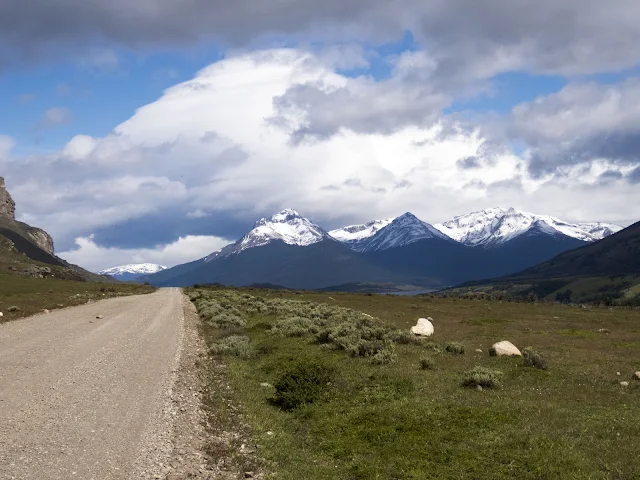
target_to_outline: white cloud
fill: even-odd
[[[44,129],[62,125],[70,121],[72,116],[71,111],[66,108],[60,107],[53,107],[45,111],[38,125],[38,128]]]
[[[640,199],[623,177],[600,183],[597,175],[587,175],[577,166],[536,178],[529,177],[527,162],[479,129],[436,114],[430,122],[404,121],[401,116],[421,72],[431,59],[418,53],[398,58],[396,76],[381,88],[372,80],[347,78],[310,53],[288,48],[243,54],[216,63],[202,70],[191,80],[168,88],[160,99],[143,107],[105,138],[75,137],[59,154],[0,161],[0,167],[11,180],[21,219],[50,230],[56,239],[76,239],[111,227],[142,234],[132,226],[137,220],[171,218],[176,236],[196,233],[190,226],[198,224],[197,233],[231,238],[221,217],[243,225],[291,205],[326,228],[401,214],[409,210],[432,224],[477,209],[493,206],[509,206],[577,221],[621,221],[640,217]],[[291,142],[291,133],[318,105],[300,102],[290,114],[291,123],[274,123],[278,99],[299,85],[321,85],[323,89],[348,88],[350,100],[344,105],[334,103],[337,114],[325,109],[316,115],[335,131],[314,141]],[[392,111],[396,128],[365,128]],[[104,250],[106,267],[121,261],[112,261],[107,255],[119,255],[118,250]],[[151,230],[143,243],[156,244]],[[621,169],[615,162],[605,163],[608,170]]]
[[[153,248],[125,249],[125,248],[104,247],[96,244],[92,236],[76,238],[76,249],[59,253],[60,257],[74,264],[78,264],[89,270],[96,272],[119,265],[145,263],[155,263],[171,267],[180,264],[201,258],[231,243],[223,238],[211,236],[185,236],[170,244],[157,246]]]

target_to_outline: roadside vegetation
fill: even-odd
[[[238,407],[251,427],[263,470],[280,479],[456,479],[460,478],[527,479],[636,479],[640,470],[640,382],[631,378],[640,367],[636,347],[640,338],[640,311],[628,309],[582,308],[556,304],[518,303],[431,297],[402,297],[358,294],[294,292],[251,289],[198,288],[186,290],[203,318],[203,330],[212,356],[225,363],[234,407]],[[491,357],[488,352],[493,343],[508,339],[521,349],[523,357]],[[408,333],[419,317],[433,317],[436,335],[425,340]],[[592,335],[566,335],[567,331],[588,332]]]

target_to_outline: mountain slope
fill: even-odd
[[[469,246],[494,246],[506,243],[526,233],[533,228],[544,230],[547,235],[558,237],[564,236],[585,242],[597,241],[622,229],[622,227],[610,224],[599,223],[572,224],[550,216],[533,214],[512,209],[493,208],[460,216],[442,224],[433,225],[434,227],[454,240]]]
[[[565,276],[602,276],[632,274],[640,274],[640,221],[625,229],[594,243],[571,251],[565,252],[548,261],[514,275],[511,277],[544,278],[549,278]]]
[[[32,272],[39,276],[43,272],[47,275],[68,279],[82,281],[113,281],[112,279],[89,272],[54,255],[54,244],[51,236],[43,230],[15,220],[15,203],[6,188],[4,178],[0,177],[0,236],[3,240],[4,247],[0,252],[0,261],[10,263],[17,263],[26,265],[17,270],[28,275]],[[47,266],[44,271],[38,267]],[[33,268],[28,265],[34,263]],[[46,269],[52,270],[46,273]]]
[[[153,274],[167,269],[167,267],[155,264],[145,263],[143,264],[132,264],[109,268],[98,272],[99,275],[107,275],[118,280],[125,281],[130,281],[135,280],[143,276]]]
[[[431,225],[418,219],[416,216],[408,212],[401,216],[396,218],[373,235],[360,244],[359,251],[368,253],[406,246],[422,240],[437,239],[451,243],[451,239],[436,229]]]
[[[243,286],[255,284],[274,284],[297,289],[316,289],[336,285],[368,281],[377,282],[390,282],[399,281],[399,277],[383,269],[368,262],[357,253],[350,250],[336,241],[326,240],[304,247],[286,244],[281,241],[275,241],[263,246],[246,250],[239,254],[220,256],[208,261],[204,259],[161,272],[144,278],[154,285],[161,286],[187,286],[195,284],[219,283],[227,285]]]
[[[395,219],[387,219],[383,220],[376,220],[360,225],[353,225],[330,231],[329,234],[335,239],[339,241],[355,251],[361,251],[368,240],[383,228],[390,224]]]

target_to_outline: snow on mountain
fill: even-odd
[[[360,252],[368,252],[379,251],[397,247],[405,246],[418,241],[422,240],[435,238],[450,241],[450,238],[445,235],[431,225],[422,221],[409,212],[392,220],[391,222],[365,241],[354,245],[346,244],[351,248]]]
[[[254,228],[236,243],[228,246],[206,257],[204,261],[210,261],[221,256],[226,256],[240,253],[248,249],[263,246],[275,241],[282,241],[288,245],[309,246],[330,237],[328,233],[308,219],[303,217],[296,211],[292,209],[285,209],[269,218],[263,218],[255,223]]]
[[[167,269],[167,267],[155,264],[147,263],[142,264],[133,264],[118,266],[100,271],[98,274],[103,275],[108,275],[121,280],[130,280],[145,275],[153,274]]]
[[[341,242],[347,244],[356,244],[370,238],[383,228],[390,224],[395,219],[386,219],[384,220],[375,220],[365,224],[353,225],[329,231],[329,235]]]
[[[514,209],[492,208],[456,217],[449,221],[433,226],[444,234],[463,244],[471,246],[485,246],[505,243],[535,228],[551,235],[563,235],[587,242],[595,241],[622,230],[620,226],[602,223],[571,224],[550,216],[533,214],[519,211]]]

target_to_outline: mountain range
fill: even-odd
[[[155,264],[147,263],[141,264],[129,264],[111,268],[98,272],[99,275],[107,275],[115,279],[122,281],[133,281],[138,279],[143,276],[153,274],[167,269],[167,267]]]
[[[514,209],[495,208],[458,217],[442,224],[431,225],[408,212],[394,219],[379,220],[328,231],[290,208],[256,222],[253,229],[236,242],[199,260],[138,278],[160,286],[183,286],[198,283],[219,283],[232,285],[273,284],[293,288],[318,289],[346,284],[375,283],[409,284],[426,288],[437,288],[461,282],[510,274],[530,267],[564,252],[603,238],[623,228],[619,226],[599,223],[571,224],[552,217],[521,212]]]

